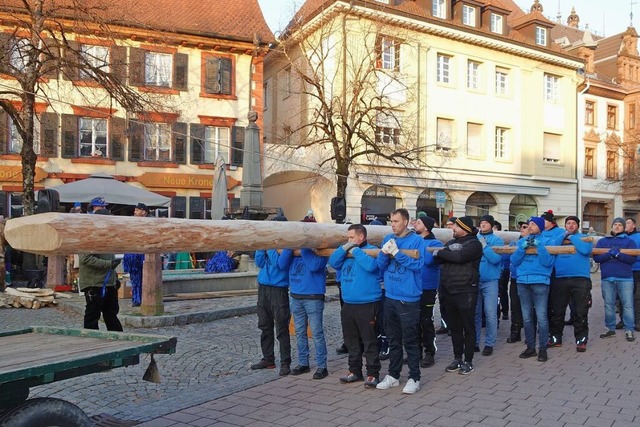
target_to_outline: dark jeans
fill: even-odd
[[[591,279],[582,277],[574,277],[570,278],[556,278],[554,283],[550,288],[550,294],[549,299],[551,316],[549,327],[549,335],[554,337],[560,341],[562,340],[566,310],[570,300],[574,302],[574,335],[577,343],[587,342],[589,334],[588,321],[589,302],[592,286]]]
[[[385,329],[389,343],[389,375],[399,380],[403,362],[403,346],[407,354],[409,373],[409,377],[415,381],[420,381],[420,369],[419,365],[420,359],[419,329],[420,315],[420,302],[407,302],[391,299],[386,296],[384,304],[384,317]]]
[[[507,316],[509,313],[509,296],[508,289],[509,291],[510,269],[506,268],[502,270],[501,276],[499,280],[499,305],[498,314],[502,313],[503,316]]]
[[[289,303],[288,288],[282,287],[271,286],[260,284],[258,288],[258,300],[257,304],[258,326],[261,331],[261,348],[263,356],[263,360],[270,363],[275,363],[274,347],[274,325],[279,344],[281,364],[291,364],[291,344],[289,330],[289,325],[291,316]]]
[[[430,353],[431,355],[435,355],[436,349],[435,340],[436,342],[436,337],[433,319],[433,314],[437,291],[435,290],[424,290],[421,295],[420,308],[420,318],[421,340],[422,348],[425,353]]]
[[[108,286],[104,297],[101,296],[102,287],[90,287],[83,290],[85,295],[86,305],[84,317],[84,328],[99,330],[98,323],[101,315],[102,315],[108,331],[123,331],[123,328],[117,316],[119,312],[119,307],[116,287]]]
[[[465,361],[470,362],[473,360],[476,336],[475,329],[475,315],[478,296],[477,292],[454,294],[450,294],[443,291],[448,320],[448,326],[451,333],[454,357],[461,360],[463,353]]]
[[[349,371],[357,375],[362,375],[362,357],[365,356],[367,376],[371,375],[378,378],[381,366],[379,356],[376,326],[376,318],[379,312],[380,302],[363,304],[353,304],[345,303],[341,310],[341,319],[344,342],[349,352],[348,362],[349,366]]]
[[[635,328],[640,330],[640,271],[633,271],[634,289],[634,298]]]
[[[509,289],[510,296],[511,310],[511,333],[519,333],[523,326],[523,320],[520,299],[518,293],[516,278],[511,278]]]

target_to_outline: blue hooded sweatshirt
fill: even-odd
[[[509,259],[510,277],[513,279],[517,279],[517,266],[512,263],[511,260],[511,254],[505,254],[508,258]],[[517,246],[521,239],[523,239],[521,236],[518,241],[513,241],[508,245],[511,246]]]
[[[493,251],[492,246],[504,246],[504,241],[493,233],[493,231],[486,233],[478,233],[478,239],[481,240],[485,239],[487,243],[483,250],[483,255],[480,264],[480,281],[483,282],[499,280],[502,272],[502,255]]]
[[[550,229],[541,231],[541,236],[544,238],[549,239],[553,242],[557,238],[560,236],[565,234],[566,230],[556,225]]]
[[[303,248],[301,251],[301,256],[294,256],[292,250],[288,249],[283,250],[280,256],[279,263],[280,268],[288,268],[289,273],[290,291],[290,296],[296,298],[324,299],[324,295],[326,291],[326,270],[327,258],[316,255],[312,249]]]
[[[432,232],[428,236],[423,238],[425,246],[424,257],[424,266],[422,270],[422,291],[437,290],[439,285],[440,271],[440,264],[437,264],[432,254],[426,249],[432,247],[445,247],[438,239],[437,240]]]
[[[347,257],[347,252],[344,251],[341,246],[336,249],[329,258],[328,262],[336,271],[341,273],[341,287],[342,297],[345,303],[354,304],[363,304],[376,302],[381,299],[382,291],[380,283],[378,266],[375,258],[362,251],[365,249],[378,249],[377,247],[369,244],[366,241],[358,247],[351,250],[352,257]]]
[[[575,247],[576,254],[556,254],[555,259],[554,266],[557,278],[579,277],[590,278],[590,259],[593,246],[591,242],[582,241],[581,239],[588,236],[578,232],[568,235],[565,241],[565,234],[558,235],[553,243],[554,246],[571,245]]]
[[[632,265],[636,262],[637,257],[621,253],[617,257],[613,257],[608,253],[593,255],[593,260],[601,264],[601,279],[604,280],[608,279],[613,280],[619,279],[624,280],[628,280],[633,279]],[[610,249],[614,247],[621,249],[637,249],[635,242],[624,233],[613,236],[613,235],[604,237],[598,240],[596,247]]]
[[[417,250],[421,256],[417,259],[412,258],[400,251],[394,258],[380,251],[377,258],[378,267],[383,274],[383,278],[385,289],[385,296],[391,299],[408,302],[416,302],[420,300],[422,293],[422,269],[424,265],[424,239],[410,230],[404,237],[399,237],[393,234],[387,235],[383,240],[383,245],[392,238],[394,238],[399,249],[408,249]]]
[[[255,254],[255,263],[260,269],[257,280],[258,280],[259,285],[279,287],[289,287],[288,272],[288,268],[280,269],[279,262],[280,255],[276,250],[271,250],[258,250]]]
[[[633,240],[636,245],[637,248],[640,248],[640,233],[636,231],[631,232],[633,233],[628,233],[629,238]],[[637,257],[637,261],[633,264],[632,269],[634,271],[640,271],[640,257]]]
[[[549,285],[554,263],[554,255],[549,254],[545,246],[550,245],[550,241],[539,234],[528,236],[534,238],[536,243],[537,254],[526,254],[524,247],[527,241],[527,238],[520,239],[516,246],[516,250],[511,257],[511,264],[517,268],[517,284],[544,284]]]

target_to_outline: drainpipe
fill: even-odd
[[[582,217],[582,178],[584,177],[579,176],[580,171],[579,164],[581,162],[583,162],[581,155],[580,149],[584,147],[584,143],[576,143],[576,149],[577,153],[576,158],[576,166],[577,188],[578,197],[577,198],[577,209],[576,214]],[[577,109],[578,109],[581,96],[585,94],[589,90],[590,86],[590,81],[587,77],[586,82],[586,87],[581,91],[580,91],[576,101]],[[577,141],[580,141],[578,133],[578,125],[576,125],[576,131]]]

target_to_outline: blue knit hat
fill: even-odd
[[[545,229],[545,221],[542,217],[536,216],[532,216],[531,218],[530,216],[529,222],[533,222],[537,225],[540,230],[541,231]]]

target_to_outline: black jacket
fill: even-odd
[[[448,294],[456,294],[470,292],[477,292],[480,279],[479,268],[483,252],[482,245],[475,234],[470,234],[460,238],[456,238],[448,242],[443,249],[439,250],[435,259],[441,264],[440,275],[440,285]]]

